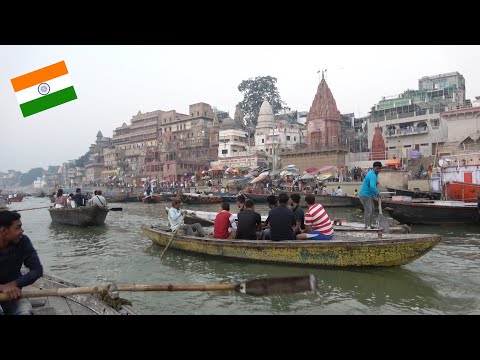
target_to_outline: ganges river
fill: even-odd
[[[109,212],[104,226],[83,228],[53,224],[46,208],[20,212],[25,232],[31,239],[38,252],[46,272],[71,281],[80,286],[90,286],[114,283],[129,284],[167,284],[236,283],[257,278],[314,274],[319,282],[316,292],[258,297],[225,291],[167,292],[122,292],[121,296],[132,301],[134,308],[142,314],[210,314],[234,315],[253,314],[291,315],[300,314],[356,315],[393,314],[480,314],[480,227],[452,226],[412,226],[412,232],[441,234],[443,240],[429,253],[407,265],[390,268],[328,269],[254,263],[237,260],[184,253],[171,249],[160,259],[163,248],[152,243],[141,231],[142,226],[166,224],[166,203],[146,205],[141,203],[117,203],[110,207],[121,207],[123,211]],[[360,210],[349,208],[328,208],[329,217],[362,222],[363,216]],[[49,199],[28,197],[21,202],[9,205],[10,211],[51,205]],[[218,211],[220,204],[183,207],[190,209]],[[255,208],[263,215],[267,214],[267,206],[259,205]],[[231,203],[232,210],[236,212],[236,203]]]

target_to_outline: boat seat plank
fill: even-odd
[[[33,308],[37,308],[40,307],[45,306],[47,299],[46,297],[42,298],[31,298],[29,299],[31,303]]]
[[[71,310],[73,316],[74,315],[97,315],[92,310],[86,307],[71,299],[67,298],[67,303]]]
[[[42,308],[33,309],[33,314],[36,315],[57,315],[55,308],[51,307],[40,307]]]
[[[58,296],[49,296],[48,299],[49,303],[51,307],[55,308],[57,316],[58,315],[72,315],[72,312],[65,298]]]

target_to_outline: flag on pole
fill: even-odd
[[[11,82],[21,109],[23,116],[26,117],[68,102],[77,99],[77,96],[64,61],[62,61],[11,79]]]

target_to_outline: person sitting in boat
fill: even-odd
[[[270,209],[269,214],[267,218],[264,223],[263,238],[266,240],[271,240],[270,235],[270,212],[273,208],[278,206],[277,197],[274,195],[269,195],[267,198],[267,204]]]
[[[87,202],[87,206],[94,206],[105,207],[107,206],[107,202],[105,198],[105,197],[102,196],[102,192],[101,190],[97,190],[94,192],[94,196]]]
[[[217,214],[215,219],[214,226],[214,238],[219,239],[228,239],[233,231],[236,230],[237,226],[234,215],[230,213],[230,204],[227,202],[223,202],[221,206],[223,210]]]
[[[294,240],[293,233],[293,228],[295,225],[295,215],[293,211],[287,207],[289,196],[285,193],[280,193],[278,197],[279,205],[271,210],[269,214],[270,230],[270,237],[272,241],[290,240]]]
[[[76,189],[76,193],[73,197],[74,202],[75,201],[76,206],[85,206],[85,198],[81,193],[81,189],[79,188]]]
[[[0,314],[11,315],[33,315],[32,306],[28,298],[20,298],[22,288],[32,284],[43,275],[43,267],[36,251],[29,237],[23,234],[21,215],[16,212],[5,210],[0,212],[0,293],[8,294],[9,300],[0,302]],[[28,267],[28,272],[22,275],[21,270],[22,266]]]
[[[262,231],[261,215],[259,213],[255,212],[253,200],[247,199],[245,202],[245,207],[244,211],[239,212],[237,216],[238,220],[236,235],[236,239],[250,240],[254,240],[261,239]]]
[[[244,195],[242,194],[241,194],[236,197],[236,199],[237,205],[240,210],[238,211],[241,212],[245,210],[245,203],[246,199]]]
[[[334,232],[332,222],[329,217],[322,205],[315,203],[315,197],[312,193],[305,196],[305,200],[309,208],[305,216],[305,232],[297,235],[296,238],[298,240],[331,240]]]
[[[354,196],[358,196],[358,192],[356,188],[354,191],[354,195],[353,193]]]
[[[336,196],[342,196],[344,195],[343,188],[342,190],[340,186],[339,185],[336,191]]]
[[[205,235],[204,229],[202,227],[198,222],[192,225],[188,225],[184,224],[184,216],[188,213],[184,210],[180,210],[181,204],[182,204],[180,200],[172,200],[172,206],[168,212],[168,219],[170,227],[172,231],[176,231],[177,229],[180,231],[184,231],[186,236],[195,236],[204,237]]]
[[[290,197],[292,208],[292,210],[295,215],[295,223],[293,229],[293,234],[294,238],[304,230],[305,230],[305,225],[304,221],[305,217],[303,209],[300,206],[300,200],[301,198],[299,194],[291,194]]]
[[[74,200],[73,199],[73,195],[74,197],[73,193],[70,193],[67,199],[67,208],[75,208],[76,206],[76,204]]]
[[[55,200],[55,208],[66,208],[67,206],[67,199],[64,195],[63,189],[58,189]]]

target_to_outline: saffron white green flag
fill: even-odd
[[[62,61],[51,65],[20,76],[10,80],[12,84],[23,115],[25,117],[29,116],[54,107],[76,99],[77,97],[67,69],[64,61]]]

